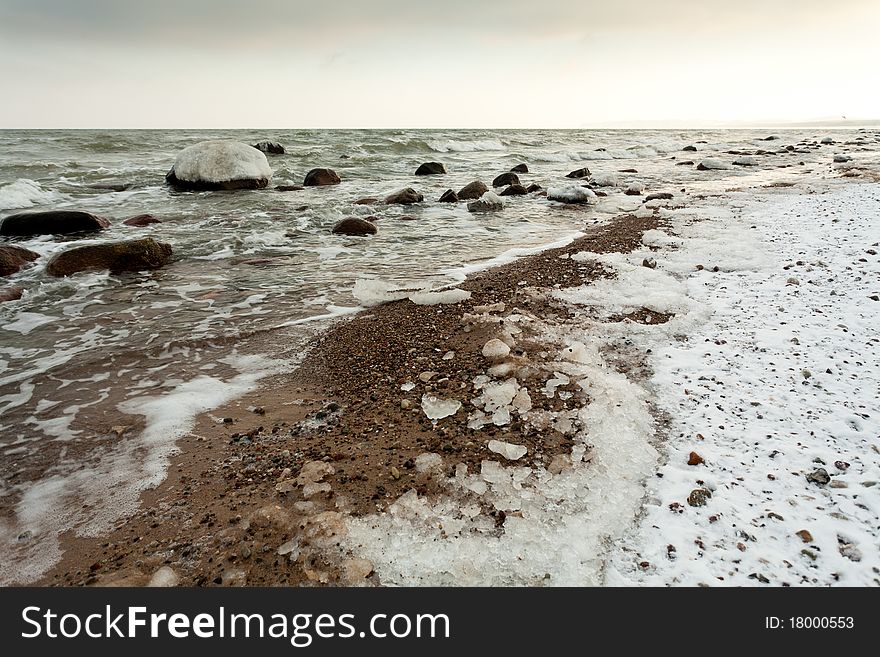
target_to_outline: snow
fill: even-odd
[[[215,183],[234,180],[255,179],[268,179],[272,177],[272,171],[265,154],[247,144],[231,140],[213,140],[198,143],[186,148],[179,153],[173,168],[176,177],[182,181],[193,182],[201,181]]]
[[[603,173],[601,174],[595,174],[592,178],[593,183],[598,186],[604,187],[611,186],[618,186],[620,183],[620,177],[615,173]]]
[[[598,198],[594,192],[589,189],[576,184],[568,184],[560,186],[550,187],[547,190],[547,197],[549,200],[558,201],[565,203],[592,203],[596,202]]]
[[[876,186],[855,184],[832,187],[823,193],[732,197],[729,213],[716,211],[712,221],[682,226],[683,246],[676,252],[654,252],[661,268],[668,256],[676,268],[693,249],[692,262],[722,222],[748,239],[759,254],[716,273],[690,272],[687,285],[694,300],[711,308],[711,318],[694,325],[686,341],[653,343],[651,386],[669,419],[667,461],[649,482],[644,517],[614,552],[605,580],[612,585],[874,585],[880,584],[877,528],[880,524],[880,479],[878,375],[880,304],[868,298],[879,291],[880,264],[877,257],[865,253],[880,242],[877,218],[880,194]],[[686,499],[697,487],[712,490],[706,506],[691,507]],[[828,470],[829,485],[812,484],[806,476],[819,468]],[[695,467],[687,464],[691,451],[706,460]]]

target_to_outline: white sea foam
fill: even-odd
[[[45,189],[38,183],[29,179],[19,179],[14,182],[0,187],[0,209],[15,209],[26,208],[58,202],[65,198],[61,193]]]
[[[433,150],[440,153],[457,152],[500,151],[506,149],[505,145],[499,140],[493,139],[462,141],[449,139],[451,140],[435,140],[427,142],[429,147]]]

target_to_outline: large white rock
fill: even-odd
[[[166,182],[178,188],[196,190],[241,189],[253,189],[265,187],[272,176],[272,171],[265,154],[247,144],[231,140],[215,140],[196,143],[180,152],[171,170],[166,176]]]

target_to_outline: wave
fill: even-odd
[[[427,146],[433,151],[442,153],[453,152],[468,152],[491,151],[506,150],[506,146],[501,141],[496,139],[474,140],[469,140],[459,141],[458,140],[433,140],[427,142]]]
[[[0,188],[0,210],[26,208],[46,204],[60,200],[64,197],[57,192],[46,190],[35,181],[23,178]]]

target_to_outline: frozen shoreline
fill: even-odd
[[[728,207],[694,207],[676,212],[672,230],[679,238],[654,253],[659,269],[672,269],[688,258],[707,267],[686,277],[688,296],[713,310],[684,340],[659,344],[644,336],[653,347],[651,387],[662,410],[668,415],[666,462],[649,482],[644,516],[612,551],[605,582],[612,585],[878,585],[880,579],[880,376],[878,369],[880,309],[876,294],[880,293],[880,189],[876,184],[823,182],[802,193],[731,194]],[[719,229],[727,232],[730,242],[749,241],[749,259],[709,248]],[[693,507],[687,501],[691,491],[702,488],[712,492],[705,506]],[[821,468],[828,473],[830,483],[811,483],[806,477]],[[687,465],[691,451],[706,460],[702,465]]]

